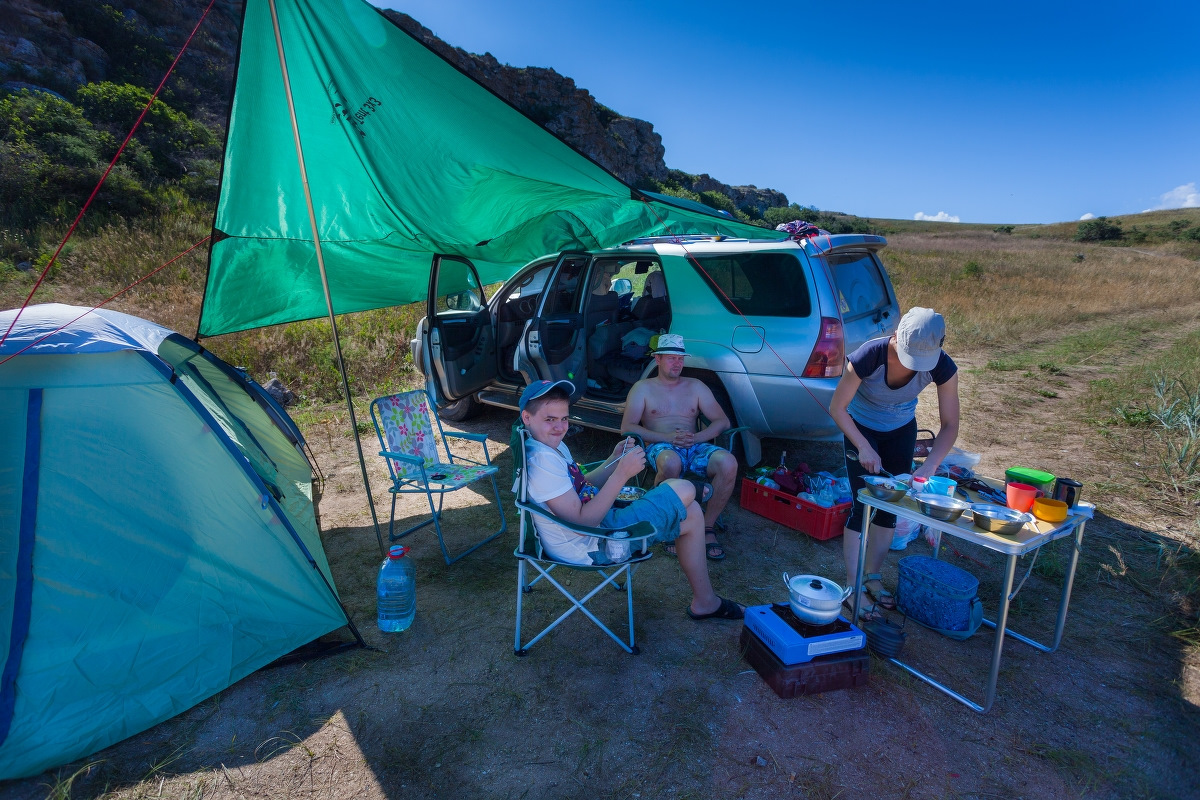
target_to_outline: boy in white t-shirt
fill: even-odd
[[[745,607],[714,594],[709,577],[705,552],[703,512],[695,501],[695,488],[689,481],[669,479],[623,509],[612,506],[622,486],[645,467],[645,452],[628,438],[617,445],[604,467],[584,476],[563,441],[568,428],[569,399],[574,387],[569,381],[542,381],[528,385],[519,400],[521,419],[532,439],[527,450],[527,498],[566,521],[591,527],[621,528],[643,520],[651,521],[659,533],[652,541],[675,541],[679,562],[694,594],[686,613],[694,619],[742,619]],[[603,563],[601,540],[576,533],[536,515],[533,520],[545,551],[558,561],[577,564]]]

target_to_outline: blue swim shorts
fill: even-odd
[[[647,460],[654,465],[659,454],[669,449],[675,452],[679,457],[682,463],[684,473],[692,472],[701,475],[706,475],[709,461],[713,453],[724,449],[707,442],[697,443],[687,448],[681,448],[667,442],[660,442],[649,445],[645,451]]]
[[[656,535],[647,540],[648,544],[674,541],[679,535],[682,522],[686,517],[687,511],[677,493],[667,485],[659,485],[626,507],[610,509],[601,522],[602,527],[615,529],[630,526],[641,521],[649,521],[656,528]],[[635,551],[640,549],[640,542],[631,543]]]

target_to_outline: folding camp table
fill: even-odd
[[[890,662],[978,712],[986,713],[994,702],[1004,638],[1010,636],[1043,652],[1055,652],[1063,636],[1069,601],[1086,523],[1094,511],[1094,505],[1081,501],[1064,522],[1053,524],[1036,520],[1026,524],[1015,536],[1003,536],[975,527],[967,511],[954,522],[938,521],[924,514],[910,497],[904,497],[898,502],[887,502],[874,497],[864,488],[858,493],[858,501],[864,504],[863,524],[859,536],[859,563],[855,582],[854,623],[858,623],[859,609],[865,566],[866,534],[872,518],[877,511],[884,511],[922,524],[937,532],[933,557],[937,557],[942,534],[948,534],[1006,555],[1006,567],[1002,585],[1000,608],[996,620],[983,619],[983,624],[996,630],[992,653],[989,676],[983,705],[974,702],[935,679],[896,658],[888,658]],[[1075,538],[1062,588],[1053,641],[1049,646],[1007,629],[1009,606],[1014,594],[1013,587],[1018,557],[1035,551],[1050,542],[1071,536]]]

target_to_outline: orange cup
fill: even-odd
[[[1022,512],[1030,512],[1035,499],[1043,496],[1043,492],[1030,485],[1016,482],[1008,482],[1006,489],[1007,507]]]

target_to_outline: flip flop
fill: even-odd
[[[712,612],[705,614],[695,614],[688,606],[686,612],[690,618],[698,621],[710,619],[739,620],[744,619],[744,607],[733,601],[723,598],[719,598],[721,601],[720,606]]]

